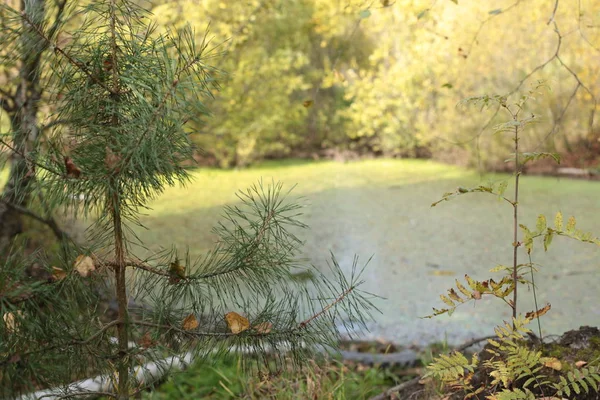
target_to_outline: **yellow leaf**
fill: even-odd
[[[65,278],[66,278],[67,274],[63,269],[53,266],[52,269],[52,277],[54,281],[59,281]]]
[[[465,275],[465,279],[470,287],[472,288],[470,289],[476,290],[477,288],[477,282],[470,277],[466,274]]]
[[[234,312],[230,312],[224,315],[225,320],[229,328],[233,334],[237,334],[248,329],[250,326],[249,320],[242,316]]]
[[[461,298],[460,297],[454,289],[451,289],[448,291],[449,295],[449,296],[452,300],[457,301],[461,303],[463,302],[463,299]]]
[[[199,325],[199,323],[195,315],[193,314],[189,314],[183,321],[182,326],[184,330],[188,331],[196,329]]]
[[[545,357],[540,360],[542,361],[544,366],[555,370],[559,371],[562,369],[562,365],[560,361],[556,358],[552,357]]]
[[[454,276],[455,274],[455,272],[454,271],[446,270],[437,270],[429,272],[429,275],[438,276]]]
[[[303,106],[306,108],[308,108],[312,106],[313,104],[313,100],[307,100],[303,102]]]
[[[526,315],[525,317],[530,320],[531,320],[543,315],[548,312],[551,308],[551,304],[549,302],[547,305],[542,308],[538,310],[526,313]]]
[[[443,295],[440,295],[441,300],[446,304],[451,307],[455,307],[455,303],[446,296],[442,294]]]
[[[557,231],[562,231],[563,225],[563,216],[561,212],[558,212],[555,217],[555,227]]]
[[[471,294],[470,291],[459,282],[457,278],[456,280],[456,283],[457,287],[465,296],[469,296],[469,298]]]
[[[12,333],[16,332],[17,328],[17,325],[15,320],[15,316],[12,312],[8,312],[3,315],[3,319],[6,327],[7,332]]]
[[[83,277],[88,277],[95,269],[94,261],[91,257],[84,255],[79,255],[75,261],[74,266],[78,273]]]
[[[273,324],[269,322],[263,322],[261,323],[256,325],[252,328],[255,330],[259,333],[263,334],[267,334],[271,332]]]

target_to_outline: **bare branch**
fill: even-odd
[[[559,0],[555,0],[555,3],[551,16],[548,21],[547,24],[548,25],[554,21],[556,13],[558,8],[559,2]]]
[[[517,6],[523,0],[517,0],[516,2],[506,8],[502,10],[502,13],[490,15],[490,16],[481,22],[466,52],[466,55],[469,55],[471,53],[472,49],[477,42],[478,37],[485,25],[497,16],[502,14]]]
[[[70,236],[64,231],[59,227],[54,218],[50,217],[45,218],[39,215],[31,210],[26,208],[9,202],[4,199],[0,198],[0,202],[4,203],[8,207],[22,214],[30,217],[48,226],[53,232],[57,239],[61,241],[70,240]]]

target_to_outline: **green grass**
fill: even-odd
[[[144,394],[143,398],[150,400],[193,399],[234,399],[238,398],[253,399],[334,399],[367,399],[396,384],[396,380],[386,371],[375,368],[357,368],[345,366],[338,362],[322,363],[313,363],[309,368],[302,370],[288,370],[279,375],[261,380],[255,370],[244,371],[235,357],[231,356],[208,363],[199,363],[192,365],[189,369],[171,376],[155,390]]]

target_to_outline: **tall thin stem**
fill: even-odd
[[[122,229],[122,223],[119,205],[119,185],[117,179],[113,178],[112,181],[114,185],[112,187],[113,191],[111,201],[115,251],[115,265],[114,269],[116,284],[116,295],[118,306],[118,317],[120,322],[117,326],[118,352],[119,359],[118,370],[118,399],[128,399],[128,384],[129,372],[127,356],[128,358],[128,312],[127,307],[128,301],[126,287],[126,268],[124,236]]]
[[[514,286],[512,310],[513,308],[513,319],[516,319],[517,315],[518,285],[517,279],[518,253],[519,242],[518,241],[518,203],[520,170],[519,155],[519,135],[518,126],[515,126],[514,144],[515,154],[515,189],[513,207],[514,214],[513,215],[513,278]],[[515,121],[518,119],[516,114],[512,116]]]
[[[112,215],[115,256],[115,265],[114,269],[116,288],[116,295],[118,306],[118,317],[121,322],[117,326],[118,352],[118,388],[117,399],[129,399],[129,379],[128,336],[128,303],[126,281],[126,251],[121,214],[120,201],[122,193],[119,177],[114,175],[110,178],[111,182],[110,200]],[[111,41],[110,64],[112,81],[111,86],[112,91],[110,95],[115,101],[119,101],[120,89],[117,65],[116,17],[115,13],[116,7],[115,0],[112,0],[110,6],[110,25]],[[114,126],[118,126],[120,122],[117,114],[113,112],[110,123]]]

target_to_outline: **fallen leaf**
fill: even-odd
[[[65,278],[66,278],[67,274],[63,269],[53,266],[52,267],[52,277],[54,281],[60,281]]]
[[[242,316],[234,312],[230,312],[225,315],[225,319],[229,328],[233,334],[237,334],[248,329],[250,326],[249,320]]]
[[[94,261],[91,257],[84,255],[79,255],[76,259],[74,265],[75,268],[82,277],[88,277],[95,269]]]
[[[544,366],[555,370],[559,371],[563,368],[562,367],[561,361],[554,357],[545,357],[540,360],[542,361]]]
[[[308,108],[312,106],[313,105],[313,101],[311,100],[307,100],[303,102],[303,106],[306,108]]]
[[[577,361],[575,364],[575,365],[577,368],[581,368],[589,363],[586,361]]]
[[[548,304],[539,310],[526,313],[526,318],[531,320],[541,316],[547,313],[551,308],[551,304],[549,302]]]
[[[139,342],[137,343],[141,344],[139,345],[146,349],[154,346],[156,343],[151,337],[148,331],[139,339]]]
[[[271,332],[273,326],[272,323],[268,322],[263,322],[261,323],[256,325],[252,328],[255,330],[259,333],[263,334],[267,334]]]
[[[3,315],[3,319],[6,327],[7,332],[12,333],[14,333],[18,331],[18,321],[16,320],[15,313],[12,312],[8,312]],[[22,316],[22,312],[20,310],[16,312],[16,315],[20,317]]]
[[[81,174],[81,170],[76,166],[71,158],[65,155],[64,160],[65,166],[67,173],[67,177],[75,178],[79,178]]]
[[[429,272],[429,275],[438,276],[453,276],[457,274],[453,271],[449,270],[437,270]]]
[[[196,329],[199,326],[199,322],[194,314],[189,314],[183,321],[182,326],[184,330],[188,331]]]

